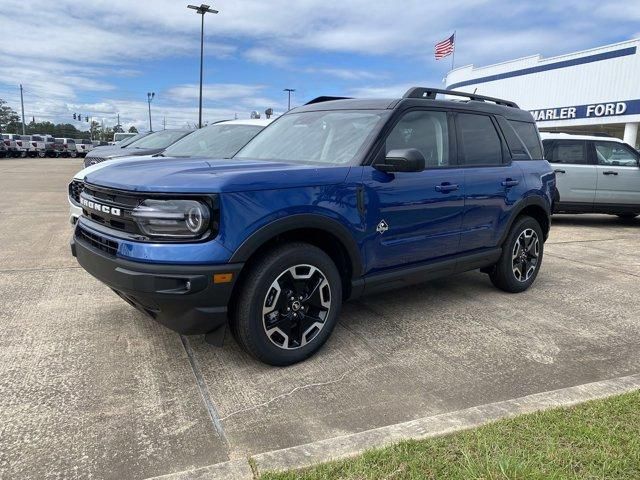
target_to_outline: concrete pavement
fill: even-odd
[[[71,230],[67,219],[66,184],[81,165],[80,159],[0,159],[0,442],[0,478],[145,478],[192,470],[227,461],[242,461],[248,456],[548,391],[640,373],[640,316],[638,235],[640,220],[625,223],[608,216],[556,216],[540,274],[534,287],[521,295],[508,295],[493,288],[485,275],[474,272],[345,304],[339,325],[324,349],[306,363],[279,369],[256,363],[230,339],[221,350],[207,345],[201,337],[182,338],[135,311],[76,265],[67,248]]]

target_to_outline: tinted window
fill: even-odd
[[[617,142],[594,142],[598,164],[609,166],[632,166],[634,167],[638,165],[638,154],[625,145]]]
[[[537,129],[534,123],[530,123],[517,121],[510,121],[512,126],[529,151],[533,159],[542,159],[543,155]]]
[[[497,165],[502,164],[502,150],[501,141],[490,117],[482,115],[466,114],[457,114],[457,122],[462,153],[463,161],[465,165]]]
[[[386,139],[385,146],[386,153],[392,150],[410,148],[419,150],[424,156],[427,168],[450,166],[448,142],[448,131],[447,114],[443,112],[414,111],[405,114],[395,126]]]
[[[576,164],[588,164],[586,152],[586,142],[582,141],[557,141],[554,145],[550,161],[555,163]]]

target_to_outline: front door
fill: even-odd
[[[598,163],[597,168],[597,178],[596,205],[611,206],[640,206],[640,180],[639,153],[623,143],[606,141],[594,141],[593,145]]]
[[[367,235],[364,247],[368,273],[394,267],[445,257],[458,252],[464,202],[464,176],[462,170],[455,168],[455,156],[452,150],[450,119],[445,111],[412,110],[403,114],[385,140],[383,148],[379,154],[384,155],[391,150],[413,148],[420,150],[426,159],[426,169],[420,172],[406,172],[386,173],[369,166],[363,167],[363,183],[366,201],[366,229]]]

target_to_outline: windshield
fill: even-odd
[[[139,133],[134,135],[130,137],[117,142],[116,145],[120,147],[125,147],[143,138],[149,134],[150,133],[146,132],[144,133]]]
[[[135,142],[129,144],[129,148],[146,149],[164,149],[189,133],[189,130],[164,130],[150,134]]]
[[[247,144],[234,158],[247,159],[276,160],[295,163],[347,164],[353,161],[388,116],[388,111],[360,110],[332,110],[295,113],[288,114],[280,118],[266,130]]]
[[[163,152],[165,156],[184,157],[191,157],[202,156],[214,158],[230,158],[251,139],[264,128],[263,126],[251,125],[229,124],[216,124],[198,130],[173,144]]]

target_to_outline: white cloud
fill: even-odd
[[[242,98],[257,94],[265,87],[261,85],[231,84],[203,84],[203,100],[214,101]],[[199,84],[185,84],[172,87],[163,94],[173,100],[181,102],[197,100],[199,97]]]
[[[244,52],[244,57],[253,62],[261,64],[266,64],[278,67],[288,66],[291,60],[286,56],[278,53],[269,48],[259,47],[255,47]]]

